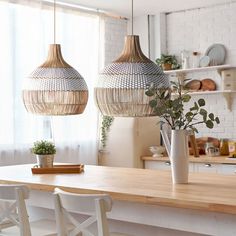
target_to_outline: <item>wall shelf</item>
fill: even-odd
[[[205,72],[209,71],[216,70],[220,73],[220,72],[225,69],[236,68],[230,65],[217,65],[219,66],[214,66],[202,67],[196,68],[182,69],[174,70],[164,71],[165,74],[170,75],[178,75],[190,73],[197,72]]]
[[[216,66],[212,66],[196,68],[185,69],[173,70],[168,71],[164,71],[165,74],[174,76],[178,77],[179,80],[183,82],[186,77],[186,74],[189,73],[205,72],[212,71],[218,71],[218,72],[221,76],[221,72],[226,69],[229,69],[236,68],[235,66],[227,65],[220,65]],[[231,112],[232,108],[232,102],[234,93],[236,93],[236,91],[230,90],[219,90],[215,91],[202,91],[190,92],[187,94],[195,96],[200,95],[204,95],[223,94],[221,95],[225,98],[227,105],[227,107]],[[176,96],[176,94],[172,94],[175,96]]]

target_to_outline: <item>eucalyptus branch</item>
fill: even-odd
[[[191,119],[192,120],[187,121],[186,126],[185,124],[184,129],[187,129],[193,120],[195,116],[196,117],[198,114],[199,113],[194,113]]]
[[[185,127],[184,129],[186,129],[192,126],[205,123],[204,121],[198,121],[200,122],[193,123]]]
[[[170,122],[168,118],[164,116],[161,117],[168,123],[171,128],[174,126],[170,123]]]
[[[197,130],[194,126],[204,123],[208,128],[212,129],[215,123],[219,124],[220,122],[218,117],[215,117],[213,113],[208,114],[207,110],[203,108],[206,104],[204,99],[200,99],[196,102],[194,102],[194,105],[187,111],[184,110],[184,105],[191,100],[191,96],[187,92],[183,92],[183,86],[180,81],[176,82],[171,82],[173,88],[177,94],[177,98],[175,95],[174,97],[169,94],[169,88],[156,90],[152,84],[146,92],[146,95],[154,98],[149,103],[153,110],[155,114],[160,116],[172,129],[185,129],[190,128],[197,132]],[[196,120],[196,122],[193,121]]]

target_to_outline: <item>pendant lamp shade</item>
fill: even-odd
[[[100,73],[98,83],[95,89],[95,103],[103,115],[127,117],[137,117],[152,116],[152,110],[149,105],[151,98],[145,95],[145,91],[149,85],[153,85],[155,89],[162,88],[169,88],[169,81],[167,76],[163,73],[162,69],[144,55],[141,50],[139,42],[139,36],[133,35],[127,35],[125,41],[125,45],[122,53],[118,59],[104,68],[104,70]]]
[[[22,93],[23,99],[24,104],[27,111],[31,113],[43,115],[70,115],[79,114],[83,113],[87,103],[88,99],[88,89],[85,81],[78,71],[65,62],[62,56],[61,52],[61,48],[59,44],[51,44],[49,50],[48,56],[45,62],[40,66],[34,70],[31,74],[26,80],[24,84]]]

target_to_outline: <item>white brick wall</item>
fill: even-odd
[[[105,54],[104,57],[104,61],[105,65],[106,65],[116,59],[121,53],[123,49],[124,43],[124,39],[127,34],[127,20],[123,19],[118,19],[109,17],[105,17],[104,20],[104,34],[105,32],[104,39],[104,50]]]
[[[226,64],[236,65],[236,3],[229,3],[212,7],[197,9],[167,14],[167,53],[179,56],[182,50],[195,51],[201,52],[203,56],[209,46],[215,43],[219,43],[224,44],[227,50],[227,55]],[[228,109],[225,100],[222,95],[218,95],[192,96],[192,100],[196,100],[201,97],[205,98],[207,105],[207,110],[212,112],[220,118],[221,124],[212,130],[204,128],[203,126],[199,127],[199,136],[212,136],[220,138],[228,138],[236,140],[236,114],[236,93],[233,96],[232,113]],[[210,72],[206,73],[196,73],[188,74],[189,78],[201,79],[206,78],[211,78],[216,81],[218,89],[220,89],[221,79],[217,72]]]

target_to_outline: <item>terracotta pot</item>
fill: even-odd
[[[162,64],[163,71],[164,70],[171,70],[172,68],[172,64],[166,63],[164,64]]]

